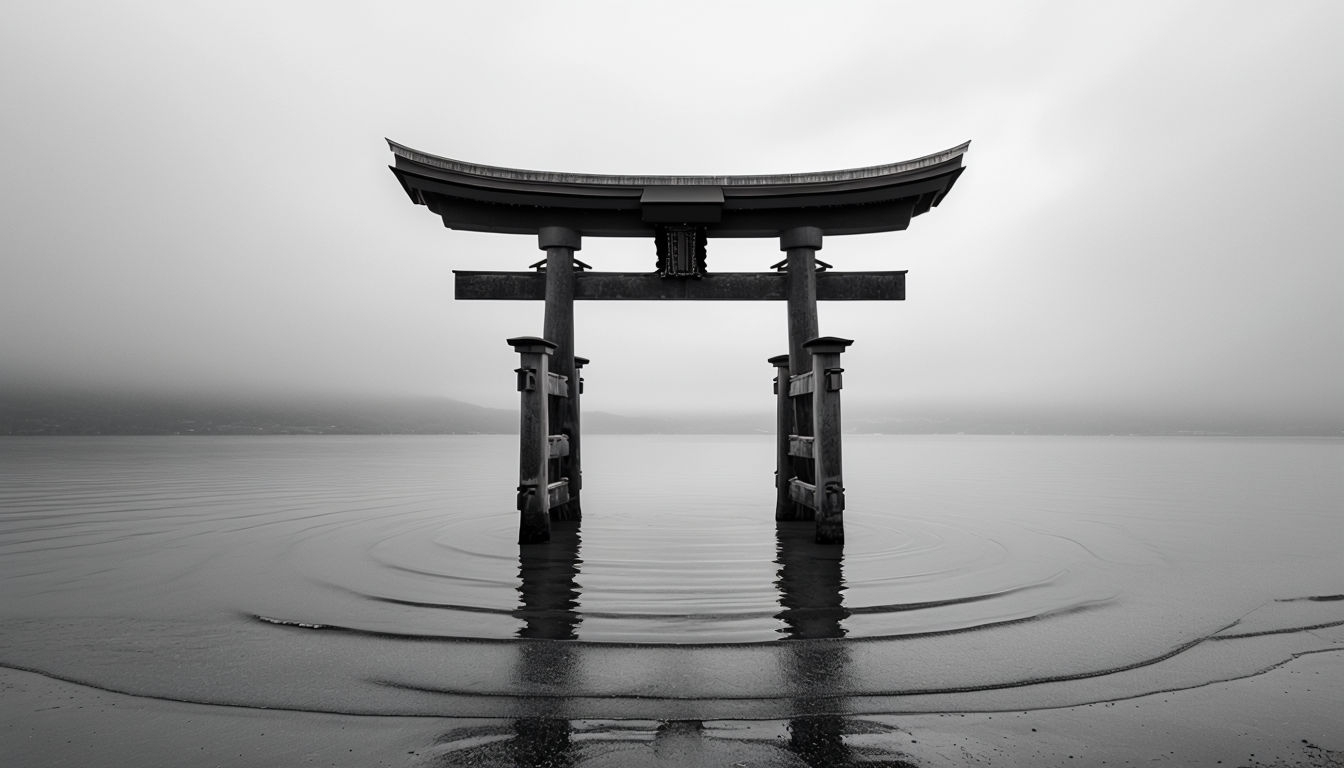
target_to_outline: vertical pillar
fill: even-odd
[[[786,254],[788,332],[789,338],[789,371],[794,376],[809,372],[813,366],[810,357],[803,348],[804,343],[819,336],[816,294],[816,251],[822,248],[822,229],[810,226],[801,226],[782,231],[780,238],[780,247]],[[799,397],[792,402],[793,422],[790,432],[804,437],[811,433],[813,420],[811,399]],[[791,461],[792,475],[807,483],[815,482],[811,459],[794,457]],[[800,504],[795,504],[794,519],[813,519],[813,510]]]
[[[581,236],[576,230],[561,226],[540,227],[538,238],[539,248],[546,252],[546,287],[543,336],[556,345],[550,371],[567,378],[574,390],[576,382],[574,352],[574,255],[581,247]],[[568,519],[578,519],[580,512],[578,481],[581,469],[578,449],[578,398],[572,396],[561,401],[558,413],[552,415],[552,434],[567,435],[570,445],[570,456],[560,462],[564,472],[570,479],[570,500],[556,515]]]
[[[816,542],[823,544],[844,543],[843,519],[844,499],[841,446],[841,423],[840,394],[843,370],[840,366],[840,355],[854,341],[835,337],[820,337],[807,342],[804,346],[811,354],[814,385],[813,398],[813,445],[816,481]]]
[[[791,443],[789,437],[793,430],[793,405],[789,394],[790,374],[790,357],[786,354],[769,358],[768,362],[777,368],[774,383],[774,392],[776,396],[776,419],[777,427],[775,484],[777,496],[775,519],[779,521],[798,519],[797,505],[790,497],[790,480],[793,474],[789,448]]]
[[[806,342],[818,336],[816,289],[816,266],[815,253],[822,248],[822,230],[816,227],[804,226],[783,231],[780,238],[780,248],[787,253],[787,298],[790,368],[792,375],[799,375],[811,371],[811,362],[803,347]]]
[[[567,519],[580,520],[581,512],[578,500],[582,484],[581,457],[581,396],[583,392],[582,368],[590,362],[587,358],[574,356],[574,372],[569,384],[569,399],[573,421],[572,426],[573,430],[570,436],[569,474],[569,487],[571,503],[566,506]]]
[[[518,369],[518,388],[521,396],[519,485],[517,502],[520,515],[519,544],[544,543],[550,539],[548,458],[549,454],[547,397],[548,389],[549,359],[556,348],[555,343],[535,337],[517,337],[508,339],[508,343],[520,354],[521,363]]]

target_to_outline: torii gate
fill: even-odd
[[[817,300],[904,300],[905,271],[835,272],[815,257],[825,237],[900,230],[943,200],[961,173],[969,143],[910,161],[837,171],[759,176],[626,176],[546,172],[474,164],[424,153],[388,140],[396,161],[391,169],[413,202],[440,216],[446,228],[536,236],[547,257],[531,272],[455,271],[456,299],[545,300],[543,337],[517,337],[507,340],[521,356],[517,385],[522,395],[519,507],[521,544],[548,541],[551,519],[579,519],[581,485],[580,368],[589,361],[574,355],[574,300],[787,300],[789,353],[768,359],[777,369],[776,520],[815,519],[818,543],[843,543],[844,492],[841,468],[839,356],[852,340],[818,336]],[[766,273],[716,273],[706,270],[706,240],[710,237],[778,237],[786,258]],[[574,257],[583,237],[652,237],[658,266],[654,272],[594,272]]]

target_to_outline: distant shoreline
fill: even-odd
[[[75,432],[0,433],[0,438],[24,439],[29,438],[70,438],[164,437],[168,438],[305,437],[511,437],[514,433],[496,432],[323,432],[316,431],[222,432]],[[1068,432],[853,432],[845,431],[845,437],[994,437],[1053,438],[1057,437],[1221,439],[1344,440],[1344,434],[1242,433],[1192,432],[1096,433]],[[588,431],[584,434],[598,436],[655,437],[774,437],[764,432],[626,432]]]
[[[514,408],[489,408],[441,397],[405,396],[227,398],[203,395],[195,396],[85,392],[41,392],[31,391],[0,392],[0,436],[84,435],[415,435],[516,434],[519,413]],[[1077,409],[932,408],[900,404],[846,403],[843,417],[845,434],[924,435],[1109,435],[1231,437],[1344,437],[1344,415],[1329,419],[1291,418],[1258,413],[1220,414],[1149,413],[1114,409],[1105,415]],[[774,413],[766,409],[728,413],[710,408],[673,413],[617,414],[595,408],[584,412],[585,434],[775,434]]]

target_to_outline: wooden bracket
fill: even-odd
[[[531,499],[536,493],[536,489],[535,485],[527,484],[517,486],[517,503],[516,501],[517,510],[521,512],[527,509],[531,501]]]
[[[535,391],[536,387],[536,369],[532,368],[518,368],[514,369],[517,376],[517,391],[522,392],[528,392]]]
[[[592,269],[591,265],[589,265],[576,258],[572,258],[576,273]],[[543,259],[528,266],[528,269],[532,269],[538,272],[544,272],[546,266],[547,260]]]
[[[827,368],[825,371],[825,390],[831,392],[841,391],[843,385],[842,376],[844,368]]]

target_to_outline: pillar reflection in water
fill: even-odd
[[[561,765],[571,762],[571,725],[563,710],[566,691],[573,675],[574,656],[567,641],[576,639],[581,617],[578,611],[580,592],[577,580],[580,570],[580,523],[576,520],[553,520],[549,542],[519,546],[519,585],[520,605],[513,615],[523,622],[516,634],[522,641],[516,675],[526,688],[536,693],[538,698],[528,700],[523,716],[514,721],[515,736],[508,751],[519,768]]]
[[[554,520],[552,524],[551,540],[546,543],[519,545],[519,587],[520,605],[513,614],[524,623],[516,632],[517,638],[545,640],[575,640],[581,619],[578,612],[580,592],[577,580],[580,570],[579,548],[581,539],[578,521]]]
[[[849,689],[845,622],[851,612],[844,606],[843,545],[816,545],[814,523],[806,521],[777,522],[777,586],[783,651],[779,656],[792,701],[787,743],[715,734],[697,719],[667,720],[652,727],[633,722],[618,728],[577,738],[566,703],[579,681],[578,659],[572,641],[578,638],[580,591],[579,522],[554,520],[550,542],[519,547],[518,653],[514,681],[525,691],[506,739],[445,753],[441,764],[520,768],[577,768],[584,765],[747,765],[843,768],[861,765],[907,765],[901,753],[879,747],[857,747],[846,744],[845,691]],[[466,738],[490,735],[483,731]]]
[[[843,739],[844,719],[839,711],[844,702],[836,693],[845,688],[847,648],[836,640],[845,636],[844,621],[850,614],[843,604],[843,545],[815,543],[815,525],[808,522],[781,521],[777,523],[777,585],[781,610],[777,616],[784,625],[782,631],[789,640],[795,640],[786,656],[786,675],[793,690],[795,716],[789,722],[789,749],[811,766],[831,766],[848,765],[853,757]]]

